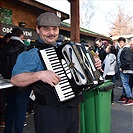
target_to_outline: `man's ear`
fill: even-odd
[[[36,31],[38,35],[39,33],[38,24],[37,26],[36,24]]]

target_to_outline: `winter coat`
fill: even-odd
[[[130,47],[125,46],[122,51],[120,57],[121,66],[120,67],[123,71],[123,73],[129,73],[133,74],[133,52],[130,48]]]
[[[2,53],[2,76],[5,78],[9,79],[11,78],[12,70],[16,62],[16,60],[19,54],[25,50],[25,46],[24,45],[21,41],[17,40],[10,39],[12,40],[8,41],[10,42],[8,43],[3,46]]]

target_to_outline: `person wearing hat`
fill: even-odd
[[[72,99],[65,102],[58,102],[53,87],[58,84],[61,80],[59,76],[60,75],[58,75],[52,71],[46,69],[46,66],[42,62],[38,53],[39,49],[51,47],[55,44],[56,44],[56,40],[58,39],[59,33],[59,28],[61,21],[61,19],[54,14],[55,13],[46,12],[41,14],[40,14],[36,21],[36,30],[39,36],[38,38],[33,45],[34,48],[31,49],[20,54],[14,67],[12,73],[11,83],[17,86],[22,87],[29,85],[31,85],[34,91],[35,97],[35,101],[36,103],[34,111],[34,118],[35,132],[38,133],[78,133],[79,120],[78,107],[79,103],[83,100],[83,98],[82,94]],[[101,62],[97,59],[96,64],[97,68],[101,69]],[[49,88],[48,85],[52,87]]]

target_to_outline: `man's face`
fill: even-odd
[[[100,48],[102,44],[102,42],[98,41],[95,42],[96,46]]]
[[[126,43],[123,41],[119,41],[119,45],[121,49],[122,48],[124,47]]]
[[[56,41],[58,37],[59,33],[59,27],[57,26],[46,26],[38,28],[38,25],[36,28],[37,32],[39,35],[41,40],[46,43],[49,44],[54,44]]]

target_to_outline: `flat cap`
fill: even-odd
[[[61,22],[61,20],[58,16],[53,13],[47,12],[40,14],[36,21],[37,25],[42,26],[59,26]]]

